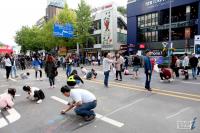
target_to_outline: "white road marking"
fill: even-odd
[[[109,118],[101,115],[100,114],[96,114],[96,117],[101,120],[105,122],[115,126],[120,127],[124,126],[124,124],[115,120]],[[68,102],[62,99],[55,96],[51,96],[51,98],[55,100],[64,104],[68,104]]]
[[[12,123],[18,120],[18,118],[19,120],[21,116],[14,108],[10,108],[12,109],[7,110],[9,114],[9,115],[6,116],[6,120],[7,118],[8,122],[7,121],[3,118],[0,119],[0,128],[1,128],[8,125],[8,124],[9,123],[7,122]]]
[[[10,78],[11,81],[17,82],[17,80],[15,79]]]
[[[115,126],[120,127],[124,126],[124,124],[115,120],[109,118],[101,115],[100,114],[96,114],[96,117],[101,120],[107,123],[111,124]]]
[[[6,111],[10,112],[9,113],[9,115],[5,117],[8,119],[9,123],[12,123],[18,120],[18,118],[19,120],[21,116],[20,115],[14,108],[12,108]]]
[[[0,87],[7,87],[9,85],[1,85]]]
[[[169,119],[174,117],[190,109],[190,107],[189,107],[182,109],[178,112],[174,114],[167,116],[166,119]]]
[[[70,102],[68,102],[62,99],[55,96],[51,96],[51,98],[66,105]]]
[[[8,125],[7,121],[3,118],[1,118],[0,121],[0,128],[1,128]]]
[[[200,83],[190,82],[181,81],[182,83],[191,84],[195,84],[200,85]]]

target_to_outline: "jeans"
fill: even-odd
[[[50,86],[55,85],[55,77],[49,77]]]
[[[192,71],[193,78],[196,78],[196,70],[197,70],[195,66],[194,68],[193,66]]]
[[[11,70],[11,66],[5,66],[6,70],[6,78],[9,79],[9,77]]]
[[[94,109],[97,105],[97,101],[96,100],[91,102],[85,103],[84,103],[80,106],[75,108],[74,110],[76,114],[83,117],[88,116],[95,115],[94,111],[91,109]]]
[[[109,75],[110,71],[105,71],[104,74],[105,78],[104,76],[104,84],[107,88],[108,87],[108,83]]]
[[[11,77],[14,78],[17,76],[16,71],[16,66],[12,66],[11,69]]]
[[[147,89],[151,89],[150,88],[151,77],[152,73],[145,72],[146,76],[145,88]]]
[[[71,73],[71,66],[67,66],[66,74],[68,78]]]

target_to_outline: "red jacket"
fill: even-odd
[[[162,68],[161,71],[164,75],[164,76],[166,79],[170,79],[172,75],[171,74],[170,70],[167,68]]]

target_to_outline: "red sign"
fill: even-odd
[[[11,46],[6,45],[2,45],[1,47],[0,45],[0,53],[2,54],[9,53],[13,52],[13,50]]]
[[[145,49],[145,44],[140,44],[139,47],[141,49]]]

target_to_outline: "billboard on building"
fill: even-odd
[[[113,14],[113,10],[112,5],[106,7],[109,7],[104,9],[102,14],[103,18],[101,21],[102,21],[102,45],[103,43],[102,47],[102,50],[113,50],[113,16],[114,18]]]
[[[72,24],[68,24],[68,23],[64,25],[56,24],[54,24],[54,31],[53,32],[54,36],[59,37],[72,38],[74,34],[74,32]]]
[[[54,6],[62,8],[64,7],[65,1],[63,0],[47,0],[47,5],[50,6]]]

